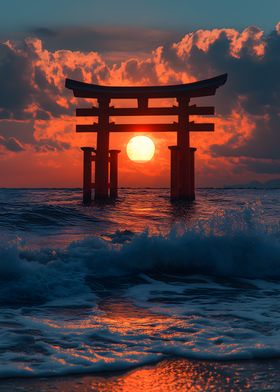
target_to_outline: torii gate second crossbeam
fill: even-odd
[[[190,147],[189,132],[214,132],[214,123],[197,123],[190,121],[189,116],[194,115],[214,115],[216,109],[212,106],[200,107],[190,104],[190,99],[200,97],[215,95],[217,88],[226,83],[227,73],[213,78],[192,83],[169,86],[123,87],[110,87],[85,83],[69,79],[66,79],[65,87],[73,91],[75,97],[84,98],[97,98],[98,107],[76,109],[76,116],[90,116],[97,118],[97,122],[90,125],[76,125],[76,132],[97,132],[97,142],[96,149],[92,147],[83,147],[84,155],[84,168],[83,201],[87,203],[91,200],[91,189],[95,187],[95,199],[106,199],[117,196],[118,178],[118,150],[109,150],[109,132],[142,132],[144,127],[147,132],[177,132],[177,145],[169,147],[171,154],[171,199],[180,199],[191,200],[195,199],[194,172],[194,155],[196,148]],[[170,124],[116,124],[110,121],[110,116],[177,116],[178,121]],[[176,98],[178,105],[171,107],[149,107],[149,100],[153,98]],[[138,99],[138,108],[116,108],[110,105],[111,99]],[[93,183],[91,166],[95,160],[95,180]],[[109,182],[109,170],[110,172],[110,185]]]

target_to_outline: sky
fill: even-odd
[[[192,146],[197,147],[196,173],[198,186],[220,186],[257,180],[263,181],[280,177],[280,128],[279,123],[280,103],[280,2],[272,0],[263,1],[181,0],[166,1],[86,0],[77,1],[1,0],[0,21],[0,187],[69,187],[81,185],[82,157],[80,147],[84,145],[95,145],[95,135],[75,134],[75,107],[88,107],[95,103],[76,99],[64,87],[65,77],[106,85],[161,85],[186,83],[228,73],[229,77],[226,85],[218,90],[216,96],[205,99],[201,103],[216,106],[215,133],[191,134]],[[110,147],[120,149],[120,186],[169,186],[169,151],[167,146],[175,143],[175,134],[149,134],[157,146],[154,160],[146,164],[132,163],[126,156],[125,147],[132,134],[111,135]],[[162,122],[167,119],[135,119],[135,121]],[[176,102],[162,101],[156,105],[171,105]]]
[[[243,29],[249,25],[257,25],[268,32],[277,22],[280,9],[279,0],[262,1],[258,0],[237,0],[233,1],[215,0],[143,0],[139,1],[127,0],[58,0],[50,0],[46,1],[40,0],[11,0],[7,1],[1,0],[1,7],[0,24],[2,30],[7,30],[12,32],[40,27],[48,27],[91,26],[137,26],[143,28],[149,28],[183,30],[187,29],[232,27]]]

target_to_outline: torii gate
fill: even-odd
[[[217,89],[227,81],[227,73],[216,77],[192,83],[177,85],[141,87],[113,87],[90,84],[68,79],[66,79],[65,87],[72,90],[75,97],[84,98],[97,98],[98,107],[76,109],[76,116],[88,116],[97,117],[98,121],[90,125],[76,125],[76,132],[97,132],[97,141],[96,150],[92,147],[83,147],[84,157],[83,201],[86,203],[91,201],[91,190],[95,187],[95,199],[106,199],[117,196],[118,178],[118,156],[119,150],[109,150],[109,132],[143,132],[143,128],[148,132],[177,132],[177,145],[169,147],[171,154],[171,199],[177,199],[194,200],[195,196],[194,177],[194,155],[196,148],[190,147],[189,132],[214,132],[214,123],[197,123],[188,120],[190,115],[214,115],[216,109],[212,106],[200,107],[190,104],[190,99],[200,97],[215,95]],[[116,124],[110,121],[110,116],[178,116],[178,122],[162,124]],[[171,107],[149,107],[149,98],[176,98],[178,105]],[[138,108],[116,108],[110,105],[111,99],[138,99]],[[95,181],[92,183],[92,164],[95,160]]]

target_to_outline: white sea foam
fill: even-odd
[[[273,231],[254,221],[252,216],[246,211],[241,213],[219,216],[207,221],[199,221],[193,227],[187,228],[177,226],[166,235],[149,235],[148,231],[128,237],[127,232],[119,232],[113,237],[113,241],[108,241],[98,237],[87,237],[82,240],[73,242],[65,249],[44,248],[40,249],[30,249],[19,241],[0,243],[0,299],[16,300],[17,294],[21,298],[41,298],[42,301],[76,294],[78,290],[88,291],[86,280],[87,275],[100,278],[114,276],[135,275],[141,273],[159,274],[164,273],[185,275],[200,274],[227,277],[264,278],[280,278],[280,247],[278,226]]]
[[[183,225],[176,226],[167,234],[134,233],[130,231],[119,231],[106,237],[89,236],[79,241],[74,241],[65,247],[51,247],[35,248],[19,240],[1,242],[0,249],[0,376],[64,374],[128,368],[170,356],[221,360],[280,357],[280,313],[279,309],[280,293],[280,258],[279,227],[263,224],[254,210],[245,209],[238,212],[230,212],[199,220],[187,227]]]

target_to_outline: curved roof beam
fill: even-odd
[[[75,97],[90,98],[121,98],[125,99],[136,98],[157,98],[198,97],[215,95],[216,89],[225,84],[227,78],[227,74],[223,74],[212,78],[186,84],[159,86],[149,86],[141,87],[143,86],[124,87],[104,86],[86,83],[70,79],[66,79],[65,83],[65,87],[73,91]]]

